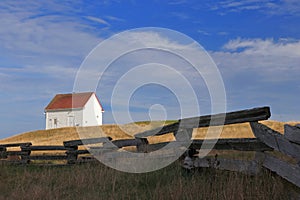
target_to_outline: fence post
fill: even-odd
[[[191,140],[192,138],[193,128],[186,128],[184,129],[178,129],[178,130],[173,132],[173,133],[175,137],[177,142],[186,142]]]
[[[148,147],[147,149],[148,145],[148,141],[147,138],[135,138],[141,142],[137,144],[136,149],[137,147],[137,152],[141,152],[146,153],[148,152]]]
[[[75,164],[77,160],[78,156],[77,149],[78,151],[78,145],[74,146],[66,146],[65,144],[65,148],[67,149],[66,153],[67,157],[67,164]]]
[[[30,163],[30,155],[31,153],[30,146],[33,144],[29,143],[25,143],[20,145],[22,155],[21,153],[21,163],[26,164]]]
[[[7,151],[6,147],[2,146],[0,146],[0,159],[6,159],[7,157]]]
[[[296,143],[300,145],[300,125],[298,126],[293,126],[286,124],[284,126],[284,134],[283,136],[290,141],[294,143]]]

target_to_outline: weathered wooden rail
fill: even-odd
[[[27,164],[28,163],[33,160],[66,160],[67,156],[63,155],[54,155],[56,154],[48,155],[32,155],[31,153],[34,151],[60,151],[64,151],[67,149],[63,146],[34,146],[33,147],[31,143],[17,143],[13,144],[0,144],[0,159],[6,159],[10,157],[11,156],[16,156],[19,158],[15,158],[11,160],[12,162],[23,163]],[[14,150],[8,150],[8,148],[11,148],[14,147]],[[20,148],[18,149],[20,150],[15,150],[16,147]]]
[[[285,132],[283,135],[260,123],[257,121],[266,120],[271,116],[270,107],[261,107],[252,109],[220,114],[181,119],[177,122],[172,124],[136,134],[134,139],[118,140],[112,140],[112,138],[93,138],[69,141],[65,141],[63,146],[34,146],[30,143],[8,144],[0,144],[0,158],[5,159],[10,156],[15,155],[21,157],[21,163],[28,163],[35,160],[64,160],[69,164],[85,161],[81,158],[91,158],[90,156],[82,157],[82,155],[89,154],[89,149],[100,154],[107,155],[111,155],[116,152],[121,148],[131,146],[136,147],[136,151],[145,153],[157,151],[170,144],[175,144],[176,149],[186,145],[186,140],[190,140],[190,144],[186,151],[183,161],[183,167],[189,170],[201,167],[207,167],[225,170],[237,171],[252,174],[257,174],[263,168],[273,171],[285,179],[299,187],[300,187],[300,126],[295,126],[285,125]],[[256,138],[243,138],[199,140],[191,140],[192,134],[193,129],[203,127],[242,123],[249,122]],[[230,159],[220,156],[218,152],[230,150],[241,152],[253,152],[255,156],[249,160]],[[160,136],[169,133],[173,133],[177,141],[167,142],[162,142],[154,144],[149,144],[148,139],[149,136]],[[31,155],[32,151],[62,151],[64,155]],[[199,151],[213,148],[216,152],[215,156],[198,157]],[[20,151],[12,151],[6,150],[11,147],[20,147]],[[83,146],[87,148],[80,148]],[[171,145],[171,148],[175,147]]]
[[[7,148],[15,148],[20,147],[18,148],[27,147],[31,145],[32,144],[28,142],[26,143],[22,143],[6,144],[1,144],[0,147],[0,159],[6,159],[10,156],[19,156],[23,159],[27,157],[30,153],[31,152],[23,151],[16,151],[18,150],[7,151]]]
[[[285,127],[285,134],[282,134],[258,122],[250,122],[252,130],[256,138],[254,139],[242,139],[244,143],[235,139],[231,140],[225,140],[225,145],[222,144],[222,140],[219,140],[213,148],[217,150],[226,150],[251,151],[255,152],[255,157],[250,160],[238,160],[221,158],[217,156],[213,157],[205,157],[203,158],[196,156],[197,152],[195,149],[200,149],[200,145],[191,145],[190,153],[185,157],[184,166],[187,169],[202,167],[207,167],[226,170],[243,172],[251,174],[258,174],[263,167],[274,172],[283,178],[297,186],[300,187],[300,146],[298,142],[299,127],[287,125]],[[200,144],[204,141],[198,141]],[[234,146],[238,143],[237,147]]]
[[[178,120],[178,122],[168,125],[147,131],[140,133],[135,135],[136,138],[144,138],[150,136],[157,135],[162,135],[168,133],[172,133],[176,134],[179,129],[189,129],[205,127],[212,126],[224,125],[240,123],[249,122],[254,122],[262,120],[267,120],[271,116],[270,107],[260,107],[262,108],[257,108],[238,111],[226,113],[211,115],[195,117],[182,119]]]

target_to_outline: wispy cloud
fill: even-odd
[[[185,4],[189,1],[185,0],[171,0],[173,1],[168,1],[168,4],[173,5],[180,5]]]
[[[208,32],[203,30],[198,30],[197,32],[203,35],[210,36],[208,35],[212,35]]]
[[[257,38],[255,39],[248,39],[238,38],[227,42],[224,46],[222,51],[211,52],[212,57],[218,66],[223,76],[225,83],[229,107],[241,108],[249,106],[268,105],[272,107],[274,119],[281,120],[291,120],[294,116],[294,120],[299,116],[287,114],[292,113],[299,112],[299,108],[296,112],[292,108],[297,107],[298,94],[300,90],[297,86],[299,84],[300,68],[300,41],[293,39],[282,39],[278,40]]]
[[[214,52],[212,54],[215,60],[222,68],[227,69],[231,69],[230,75],[233,72],[239,73],[242,70],[257,70],[262,75],[270,81],[278,81],[295,80],[296,75],[300,75],[299,65],[300,61],[300,41],[292,39],[283,39],[276,41],[272,39],[243,39],[240,38],[230,41],[223,47],[224,51]]]
[[[36,1],[0,1],[0,26],[5,28],[0,29],[0,51],[3,52],[0,56],[1,59],[0,64],[0,72],[7,76],[12,77],[11,81],[3,82],[3,87],[10,87],[21,88],[21,82],[18,81],[18,74],[28,75],[28,77],[43,77],[45,81],[44,87],[50,86],[56,79],[64,79],[69,81],[70,89],[72,86],[72,80],[74,79],[75,71],[79,66],[83,59],[93,47],[101,41],[102,39],[93,32],[93,28],[86,23],[82,23],[81,19],[72,15],[72,8],[68,6],[68,2],[59,3],[54,1],[46,1],[44,5]],[[35,92],[43,92],[42,90]]]
[[[230,106],[243,108],[269,102],[277,109],[287,101],[292,105],[293,99],[299,99],[292,95],[299,92],[299,78],[300,74],[299,65],[299,38],[297,38],[297,18],[300,12],[299,0],[247,0],[243,1],[231,0],[214,1],[176,0],[165,3],[158,2],[142,3],[135,1],[125,2],[119,1],[82,1],[60,0],[44,1],[28,0],[24,1],[16,0],[0,0],[0,7],[0,103],[3,107],[0,126],[8,132],[16,133],[30,129],[43,128],[43,108],[55,93],[71,92],[76,74],[78,68],[85,57],[97,44],[113,32],[122,30],[143,24],[154,25],[158,23],[162,26],[172,27],[191,36],[210,35],[207,42],[217,49],[224,40],[234,38],[233,34],[250,37],[253,32],[258,38],[238,38],[228,41],[221,49],[212,51],[211,55],[220,68],[224,79]],[[103,86],[99,84],[100,99],[110,105],[111,92],[115,83],[130,67],[155,61],[173,67],[190,80],[197,94],[198,99],[205,105],[205,109],[210,109],[209,100],[209,94],[203,80],[195,75],[195,71],[190,70],[187,63],[179,59],[174,59],[168,54],[158,54],[149,51],[134,53],[128,57],[124,56],[105,74]],[[252,27],[242,24],[244,20],[237,20],[236,25],[242,25],[242,34],[236,32],[234,27],[226,27],[226,24],[232,24],[232,16],[244,11],[268,15],[267,21],[274,22],[279,18],[269,15],[282,15],[286,17],[278,25],[283,29],[273,34],[270,30],[258,30],[245,31]],[[170,48],[179,51],[189,51],[188,56],[196,58],[200,65],[203,59],[193,53],[193,43],[189,44],[177,43],[170,38],[162,37],[159,33],[148,33],[133,35],[127,38],[128,43],[140,38],[139,43],[145,46],[153,45]],[[136,107],[137,115],[144,116],[139,111],[161,99],[166,102],[166,108],[177,116],[177,107],[173,106],[163,92],[158,93],[157,90],[143,93],[131,104]],[[147,75],[153,73],[157,79],[163,79],[172,87],[184,90],[174,74],[155,69],[146,71]],[[94,69],[84,74],[88,79],[93,80],[101,75]],[[277,34],[298,39],[271,39]],[[108,55],[113,54],[117,49],[115,45],[105,50]],[[215,13],[232,14],[229,18],[220,18]],[[156,14],[151,17],[153,6],[161,6]],[[134,84],[136,77],[132,76],[127,85]],[[11,126],[11,122],[18,122],[20,129]],[[122,12],[123,6],[130,10],[129,14]],[[141,9],[140,4],[146,5],[145,15]],[[287,16],[294,17],[289,25]],[[117,102],[120,106],[125,105],[123,101]],[[120,44],[116,44],[118,48],[126,48]],[[286,92],[286,86],[294,88]],[[158,95],[152,98],[146,95],[152,94]],[[187,97],[184,102],[189,106],[189,101]],[[296,112],[289,106],[290,113]],[[219,26],[218,30],[211,27]],[[191,105],[188,110],[194,109]],[[286,24],[287,29],[282,28]],[[271,37],[266,39],[260,37]]]
[[[27,123],[23,119],[31,119],[31,122],[19,128],[9,125],[0,125],[6,128],[6,132],[16,133],[22,131],[39,128],[43,128],[43,109],[50,99],[55,93],[72,91],[76,71],[83,59],[95,45],[97,45],[102,39],[88,20],[78,16],[79,9],[74,8],[82,6],[80,1],[73,2],[69,1],[46,1],[42,3],[38,1],[30,0],[25,1],[11,0],[4,0],[0,2],[0,42],[0,89],[1,93],[0,104],[5,106],[3,112],[8,113],[13,113],[9,119],[18,118],[11,121],[21,121],[17,123]]]
[[[175,17],[181,20],[186,20],[190,18],[190,17],[187,13],[179,12],[171,12],[170,14],[174,17]]]
[[[265,7],[265,6],[264,2],[257,0],[247,0],[241,1],[229,0],[225,0],[227,1],[222,1],[218,4],[220,8],[224,8],[229,10],[227,11],[235,12],[239,12],[245,10],[255,10],[260,9]]]
[[[4,52],[17,60],[21,59],[29,64],[34,60],[40,64],[47,63],[60,62],[71,56],[78,57],[88,53],[101,39],[93,34],[90,27],[81,23],[70,16],[66,15],[45,14],[41,15],[34,0],[31,5],[29,4],[10,6],[2,2],[0,4],[0,18],[1,16],[0,27],[6,27],[0,30],[0,39],[1,45],[0,50]],[[53,5],[53,9],[55,9],[57,5]]]
[[[223,14],[231,12],[239,12],[246,11],[257,10],[269,15],[299,15],[300,11],[300,1],[296,0],[281,0],[277,1],[273,0],[246,0],[242,1],[232,0],[225,0],[215,3],[209,4],[210,9],[212,10],[216,10]]]
[[[225,31],[222,31],[217,33],[219,35],[226,36],[224,35],[229,35],[229,33]]]
[[[109,26],[111,25],[106,21],[105,20],[98,17],[88,16],[85,17],[90,20],[104,25]]]
[[[144,92],[139,97],[139,101],[144,103],[140,104],[135,102],[133,107],[144,112],[154,103],[164,103],[169,118],[180,118],[180,114],[185,117],[194,115],[198,111],[193,103],[195,97],[201,106],[202,112],[209,113],[210,109],[210,97],[203,77],[211,72],[211,61],[203,50],[198,48],[192,40],[186,41],[177,41],[157,32],[137,31],[139,32],[133,32],[124,36],[123,40],[119,39],[111,41],[110,47],[100,47],[94,50],[95,55],[91,55],[92,60],[88,59],[85,66],[78,77],[79,82],[84,83],[77,86],[78,91],[85,91],[97,84],[98,84],[97,92],[105,105],[109,106],[112,99],[112,95],[115,90],[115,86],[122,88],[117,91],[118,96],[114,102],[113,107],[118,109],[119,111],[127,108],[128,104],[126,96],[130,94],[131,89],[137,86],[142,88],[149,83],[161,85],[180,97],[180,102],[184,108],[183,113],[173,112],[174,111],[182,108],[172,105],[170,96],[166,95],[166,90],[159,90]],[[145,47],[145,49],[139,49],[122,56],[109,65],[104,74],[100,74],[97,70],[99,65],[104,66],[103,59],[107,57],[115,58],[114,54],[116,50],[123,49],[127,51],[127,46],[131,49]],[[201,72],[197,72],[186,59],[190,59],[196,60]],[[99,77],[95,76],[87,76],[88,72],[93,70],[93,74],[102,75],[100,84],[98,83]],[[187,53],[184,59],[176,53],[183,52]],[[100,51],[105,51],[106,56],[104,58],[96,55],[102,55]],[[153,64],[142,67],[142,65],[150,63]],[[152,96],[159,97],[153,100]],[[193,94],[193,90],[198,91]],[[170,68],[163,67],[168,65]],[[149,48],[156,47],[156,49]],[[163,50],[168,49],[168,51]]]
[[[116,21],[123,22],[126,20],[124,19],[113,16],[107,15],[106,14],[105,18],[111,21]]]
[[[270,55],[274,56],[293,57],[299,58],[300,56],[300,42],[299,40],[287,39],[281,39],[277,42],[272,39],[264,39],[266,40],[260,39],[245,39],[237,38],[239,39],[232,40],[228,42],[228,43],[224,45],[224,49],[244,53],[250,55],[263,55],[265,56]]]

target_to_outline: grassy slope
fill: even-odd
[[[91,199],[132,199],[179,200],[183,199],[242,200],[251,200],[255,199],[266,200],[273,199],[271,200],[291,199],[290,184],[281,179],[277,176],[272,176],[271,172],[265,171],[259,176],[251,176],[238,173],[205,169],[190,175],[183,172],[178,162],[176,162],[165,168],[154,172],[139,174],[133,174],[120,172],[110,168],[106,167],[100,163],[93,163],[80,165],[56,167],[38,166],[31,165],[27,166],[7,165],[0,163],[0,186],[1,190],[0,195],[0,199],[41,199],[45,200],[49,199]]]
[[[47,130],[40,130],[24,133],[0,140],[0,144],[8,143],[25,142],[31,142],[35,145],[62,145],[63,141],[74,140],[81,138],[87,137],[94,137],[109,136],[115,139],[119,139],[132,138],[132,134],[133,135],[139,132],[163,125],[158,122],[150,125],[146,122],[141,122],[134,124],[129,124],[120,126],[114,125],[104,125],[100,127],[82,127],[77,129],[73,127],[55,129]],[[237,124],[224,126],[221,136],[223,138],[233,138],[254,137],[250,127],[249,123],[244,123],[242,124]],[[283,128],[284,122],[270,121],[263,121],[263,123],[277,131],[283,133]],[[195,138],[204,138],[207,132],[207,128],[201,128],[199,129],[194,129],[193,136]],[[150,139],[150,142],[156,142],[168,140],[172,140],[173,136],[170,134],[165,135],[167,136],[158,137]],[[297,122],[288,122],[293,125]],[[170,121],[166,123],[170,123],[174,121]],[[79,137],[78,133],[80,133],[80,137]]]
[[[270,199],[276,200],[283,199],[292,199],[293,192],[296,188],[278,176],[274,176],[271,172],[265,170],[258,176],[250,176],[239,173],[214,170],[212,169],[203,169],[193,174],[187,174],[183,172],[177,160],[176,162],[165,168],[154,172],[139,174],[135,174],[123,173],[104,166],[100,163],[93,163],[81,165],[55,167],[39,166],[24,166],[10,165],[0,162],[0,199],[217,199],[261,199],[265,200]],[[35,145],[40,144],[49,145],[60,144],[66,140],[79,139],[75,128],[63,128],[61,129],[45,130],[29,132],[11,137],[0,141],[2,143],[31,141]],[[137,132],[150,128],[143,123],[139,123],[140,127],[135,127],[131,124],[122,127],[131,130],[130,136],[122,131],[115,125],[105,125],[101,127],[107,134],[115,139],[132,137],[131,135]],[[246,122],[245,124],[232,125],[224,127],[222,137],[249,137],[253,136],[249,126]],[[283,133],[283,122],[267,121],[263,123]],[[99,127],[80,128],[80,130],[93,136],[97,133],[99,134]],[[194,133],[198,137],[202,137],[206,129],[198,129]]]

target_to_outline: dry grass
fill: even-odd
[[[251,176],[238,173],[223,171],[218,171],[211,169],[206,169],[188,174],[181,169],[179,161],[176,162],[165,168],[154,172],[142,174],[131,174],[119,172],[104,166],[99,163],[91,163],[82,165],[66,166],[44,166],[30,165],[24,166],[10,165],[0,162],[0,199],[95,199],[206,199],[221,200],[235,199],[239,200],[250,199],[274,200],[291,199],[292,191],[297,189],[286,181],[268,171],[264,171],[258,176]],[[35,145],[62,145],[62,141],[79,139],[76,128],[60,128],[62,129],[43,130],[30,132],[14,136],[6,139],[0,140],[0,143],[31,142]],[[82,135],[89,137],[102,136],[103,132],[114,139],[132,138],[134,134],[151,128],[147,123],[141,122],[136,126],[133,124],[123,125],[121,128],[115,125],[106,125],[99,127],[87,127],[78,129]],[[225,138],[240,137],[253,137],[249,124],[245,123],[243,124],[231,125],[224,127],[221,137]],[[263,123],[282,133],[284,122],[264,121]],[[165,136],[150,138],[151,142],[156,142],[174,139],[171,133]],[[204,138],[207,128],[202,128],[194,131],[193,138]]]
[[[149,125],[149,122],[138,122],[138,123],[122,125],[121,126],[115,125],[106,125],[94,127],[82,127],[76,128],[72,127],[55,129],[47,130],[41,130],[29,132],[21,134],[8,138],[0,140],[0,144],[8,143],[25,142],[32,142],[33,145],[63,145],[63,141],[76,140],[82,138],[86,138],[108,136],[112,137],[114,139],[121,139],[132,138],[134,134],[162,125],[160,122]],[[250,127],[249,123],[238,124],[228,125],[224,126],[222,132],[220,136],[222,138],[241,138],[254,137]],[[268,120],[270,121],[262,121],[262,123],[277,131],[283,134],[283,128],[286,123],[293,125],[297,124],[297,122],[282,122],[274,121]],[[165,141],[169,141],[174,140],[173,134],[167,134],[163,136],[150,137],[149,139],[150,143],[155,143]],[[207,132],[207,128],[200,128],[198,129],[194,129],[193,138],[201,139],[205,138]],[[168,121],[166,124],[174,122],[175,121]]]
[[[259,176],[251,176],[238,173],[223,171],[218,171],[207,169],[192,173],[187,173],[181,169],[179,163],[174,163],[166,168],[154,172],[142,174],[131,174],[119,172],[104,166],[99,163],[93,163],[81,165],[56,167],[44,166],[11,166],[0,162],[0,199],[41,199],[45,200],[50,199],[125,199],[175,199],[173,200],[182,199],[242,200],[252,199],[269,200],[290,199],[290,191],[291,185],[278,177],[274,177],[270,172],[265,171]]]
[[[255,137],[253,134],[249,123],[239,123],[241,124],[236,124],[228,125],[224,126],[220,136],[220,138],[251,138]],[[294,122],[281,122],[270,120],[266,121],[262,121],[260,122],[275,130],[283,134],[284,130],[284,124],[289,124],[294,125],[300,123]],[[198,129],[194,129],[193,133],[193,137],[199,139],[204,139],[207,133],[207,128],[200,128]],[[215,138],[212,130],[212,137],[207,136],[209,137],[207,138]]]
[[[141,124],[137,126],[133,124],[129,124],[127,125],[123,125],[119,126],[115,125],[107,125],[91,127],[71,127],[54,129],[46,130],[40,130],[28,132],[17,135],[4,139],[0,140],[0,144],[3,143],[31,142],[34,145],[63,145],[63,141],[76,140],[82,138],[100,137],[105,136],[109,136],[115,139],[119,139],[132,138],[132,135],[151,128],[145,125]]]

